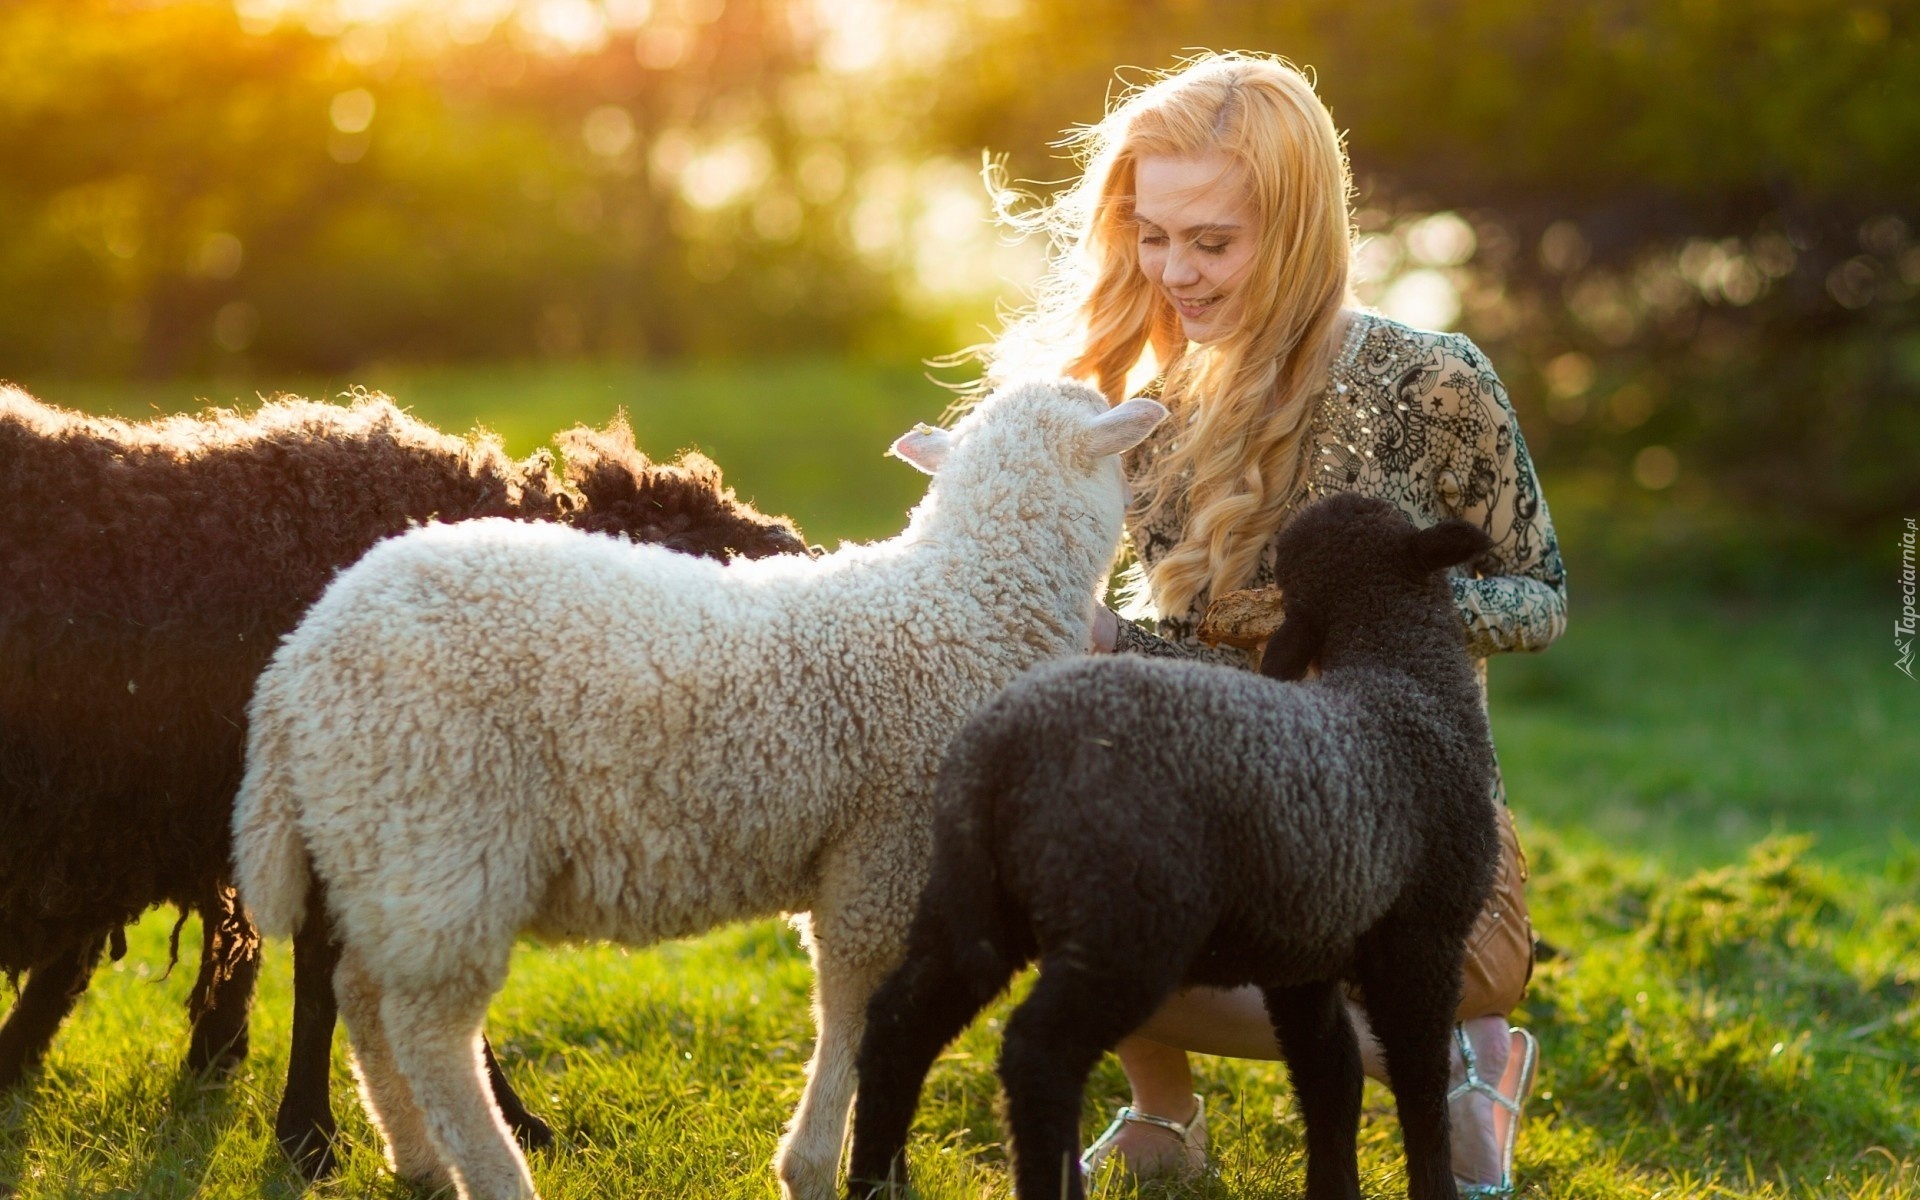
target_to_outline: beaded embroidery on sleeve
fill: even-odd
[[[1548,511],[1507,393],[1483,353],[1464,335],[1421,331],[1373,313],[1355,314],[1310,427],[1306,452],[1313,456],[1303,503],[1337,492],[1354,491],[1387,499],[1422,528],[1452,516],[1472,521],[1488,532],[1495,544],[1480,560],[1454,570],[1452,586],[1474,656],[1545,648],[1565,629],[1565,570]],[[1249,666],[1252,658],[1236,650],[1208,648],[1194,636],[1208,599],[1204,592],[1185,613],[1161,616],[1155,633],[1123,620],[1115,649],[1124,652],[1172,655]],[[1130,513],[1127,532],[1141,562],[1149,567],[1176,545],[1185,510],[1177,501],[1153,523]],[[1155,456],[1165,451],[1185,423],[1175,416],[1123,459],[1130,479],[1138,481]],[[1267,587],[1273,584],[1273,547],[1271,543],[1245,587]]]

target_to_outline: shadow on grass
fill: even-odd
[[[5,1133],[0,1138],[0,1194],[98,1194],[97,1180],[125,1181],[106,1188],[104,1194],[162,1198],[195,1196],[202,1190],[219,1144],[234,1121],[245,1118],[232,1081],[221,1071],[187,1072],[174,1069],[165,1082],[157,1075],[124,1077],[118,1085],[82,1096],[76,1095],[87,1083],[56,1064],[35,1069],[3,1102]],[[73,1173],[85,1179],[27,1179],[28,1164],[38,1143],[46,1140],[65,1141],[72,1150]],[[42,1117],[57,1108],[59,1125]]]

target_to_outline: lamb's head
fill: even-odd
[[[1299,679],[1320,656],[1329,638],[1366,626],[1368,643],[1383,647],[1390,634],[1420,628],[1458,631],[1459,623],[1443,571],[1481,556],[1493,544],[1485,531],[1456,518],[1419,530],[1394,505],[1377,497],[1345,492],[1314,503],[1296,514],[1276,541],[1276,583],[1283,595],[1284,622],[1269,640],[1261,660],[1262,673],[1281,679]]]
[[[1091,553],[1104,567],[1118,542],[1127,492],[1118,455],[1142,441],[1168,411],[1156,401],[1135,398],[1111,408],[1098,390],[1068,379],[1026,381],[1007,385],[986,398],[951,429],[920,426],[894,442],[892,453],[936,478],[914,518],[922,529],[955,524],[973,536],[1026,535],[1035,553],[1068,555],[1078,570],[1080,556]]]

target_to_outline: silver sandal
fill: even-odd
[[[1532,1090],[1538,1055],[1538,1043],[1531,1033],[1518,1027],[1508,1027],[1509,1041],[1516,1033],[1521,1039],[1520,1068],[1515,1095],[1510,1098],[1478,1075],[1476,1056],[1463,1028],[1456,1024],[1454,1031],[1464,1068],[1464,1081],[1449,1090],[1446,1099],[1448,1103],[1469,1092],[1485,1095],[1510,1114],[1510,1118],[1503,1145],[1500,1182],[1492,1184],[1470,1184],[1455,1182],[1461,1200],[1508,1200],[1515,1195],[1512,1167],[1523,1107]]]
[[[1185,1122],[1179,1122],[1125,1106],[1118,1110],[1114,1119],[1094,1142],[1087,1147],[1079,1162],[1083,1178],[1090,1179],[1114,1154],[1121,1131],[1129,1124],[1151,1125],[1172,1132],[1180,1141],[1182,1149],[1187,1153],[1191,1169],[1186,1174],[1197,1174],[1205,1169],[1208,1138],[1204,1101],[1199,1094],[1193,1096],[1195,1104],[1194,1115]],[[1191,1162],[1196,1155],[1199,1160],[1198,1165]]]

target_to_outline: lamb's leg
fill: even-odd
[[[187,1005],[192,1032],[186,1059],[187,1070],[198,1072],[209,1070],[231,1071],[245,1059],[249,1049],[248,1018],[258,967],[260,937],[236,900],[234,888],[219,885],[196,908],[202,923],[203,943],[200,971]]]
[[[434,992],[385,992],[380,1007],[395,1061],[406,1078],[432,1140],[452,1170],[460,1200],[531,1200],[536,1195],[528,1167],[491,1096],[486,1077],[481,1032],[489,995],[449,984]]]
[[[863,1033],[867,1003],[883,978],[899,963],[913,919],[911,893],[897,876],[903,865],[925,858],[925,849],[906,849],[890,842],[841,846],[822,869],[823,882],[802,932],[815,968],[814,1012],[817,1037],[800,1103],[775,1155],[776,1173],[787,1200],[829,1200],[836,1195],[835,1181],[855,1085],[854,1063]],[[872,887],[874,879],[889,880],[890,887]]]
[[[776,1153],[776,1171],[786,1200],[825,1200],[835,1194],[835,1178],[855,1083],[853,1065],[864,1027],[864,1010],[881,972],[855,963],[843,963],[821,952],[816,933],[814,1014],[817,1034],[815,1050],[807,1068],[807,1081],[793,1119]]]
[[[527,1110],[507,1079],[496,1058],[489,1039],[483,1034],[481,1038],[481,1045],[491,1093],[504,1119],[521,1146],[529,1150],[543,1150],[552,1146],[555,1139],[551,1127],[544,1121]]]
[[[1307,1132],[1307,1200],[1360,1200],[1356,1145],[1363,1086],[1362,1066],[1357,1042],[1336,982],[1326,982],[1264,990],[1265,1003],[1289,1071]]]
[[[988,974],[964,974],[954,962],[945,925],[921,922],[902,965],[879,987],[867,1009],[867,1026],[857,1058],[858,1093],[855,1102],[848,1196],[856,1199],[884,1189],[904,1189],[907,1180],[905,1147],[924,1079],[938,1055],[1006,985],[1018,963],[1009,955]]]
[[[1142,1023],[1172,994],[1177,971],[1158,979],[1145,971],[1129,975],[1101,972],[1087,964],[1084,946],[1076,946],[1071,957],[1065,954],[1042,958],[1040,979],[1007,1024],[999,1070],[1005,1091],[1017,1194],[1024,1200],[1083,1200],[1084,1186],[1078,1165],[1080,1108],[1086,1079],[1101,1055]]]
[[[338,1132],[330,1103],[331,1044],[338,1015],[333,979],[341,956],[326,907],[324,884],[314,879],[307,901],[308,918],[294,937],[294,1004],[293,1031],[286,1084],[275,1122],[276,1139],[303,1176],[314,1181],[331,1175],[338,1165],[333,1143]],[[490,1045],[482,1043],[494,1097],[523,1147],[542,1150],[553,1143],[552,1129],[525,1109],[500,1070]]]
[[[315,878],[309,889],[306,919],[294,937],[294,998],[293,1029],[285,1088],[276,1117],[275,1134],[281,1147],[305,1178],[316,1180],[332,1174],[337,1164],[333,1143],[337,1130],[330,1102],[331,1047],[338,1014],[334,977],[340,961],[340,949],[326,911],[324,886]]]
[[[107,942],[104,933],[69,946],[32,968],[0,1031],[0,1089],[10,1088],[44,1058],[58,1027],[83,994]]]
[[[1450,1066],[1448,1040],[1460,989],[1460,942],[1446,944],[1431,925],[1395,922],[1378,925],[1361,948],[1357,966],[1369,1022],[1385,1054],[1389,1077],[1403,1131],[1410,1200],[1455,1200],[1458,1193],[1453,1179],[1446,1093]]]
[[[432,1142],[409,1083],[396,1063],[382,1014],[382,989],[351,953],[342,953],[334,978],[335,995],[350,1038],[353,1065],[362,1100],[371,1121],[385,1139],[389,1166],[397,1176],[431,1187],[442,1187],[452,1180]]]

